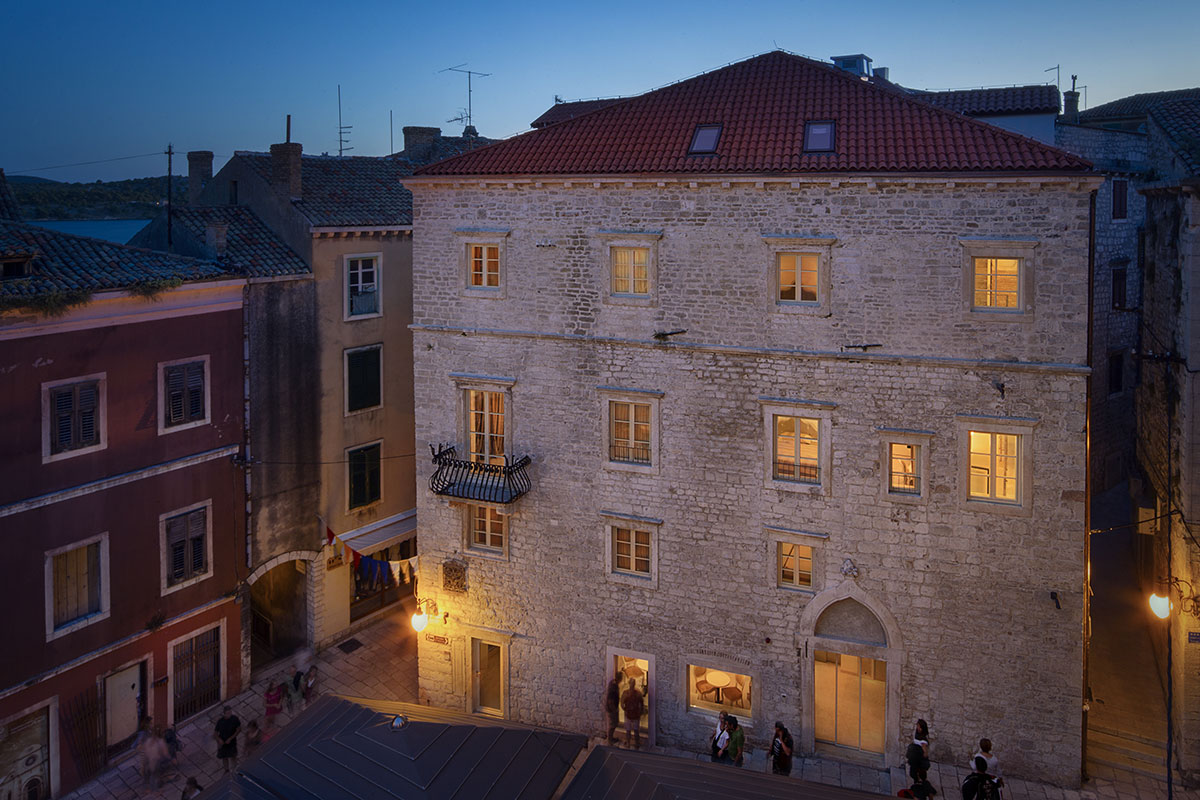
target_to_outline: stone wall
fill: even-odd
[[[507,645],[506,714],[525,721],[600,733],[600,701],[613,649],[651,656],[653,718],[657,743],[703,751],[714,717],[687,704],[688,663],[749,674],[755,696],[746,714],[752,747],[768,746],[772,720],[783,719],[811,749],[813,649],[818,646],[850,653],[880,652],[887,663],[886,764],[899,760],[914,717],[931,722],[935,759],[964,761],[982,734],[1002,743],[1010,773],[1074,784],[1079,776],[1083,593],[1088,185],[899,183],[664,185],[415,186],[414,333],[417,444],[463,442],[461,387],[484,376],[509,393],[508,452],[533,457],[533,490],[511,507],[508,548],[497,557],[467,548],[464,508],[423,490],[417,494],[422,530],[421,591],[451,617],[433,623],[420,646],[420,690],[436,705],[470,706],[470,639],[479,638]],[[1032,310],[1002,320],[967,308],[963,236],[1034,240]],[[803,401],[825,420],[825,477],[817,490],[788,491],[769,480],[765,412],[770,397]],[[966,500],[966,431],[984,419],[1025,434],[1030,480],[1020,508]],[[772,234],[828,238],[830,300],[823,316],[776,313],[770,290]],[[651,393],[658,399],[657,468],[647,474],[614,469],[607,463],[607,395],[603,386]],[[619,305],[607,297],[607,241],[634,233],[647,236],[657,250],[657,296],[650,308]],[[925,497],[906,503],[885,493],[883,447],[892,433],[879,428],[922,430],[928,453]],[[886,648],[823,641],[805,610],[845,596],[857,598],[889,631]],[[653,530],[656,564],[651,580],[615,576],[607,563],[608,514],[640,519]],[[506,276],[502,299],[464,298],[461,255],[465,242],[486,234],[503,240]],[[778,587],[774,543],[794,535],[814,547],[813,591]],[[441,565],[449,559],[467,563],[467,592],[445,591]],[[686,329],[663,344],[652,333]],[[433,468],[424,461],[417,470],[421,486]],[[858,569],[857,579],[842,574],[846,558]]]

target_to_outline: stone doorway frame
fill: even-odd
[[[305,562],[305,638],[307,647],[314,648],[316,628],[318,577],[324,578],[324,559],[321,551],[293,550],[276,556],[257,566],[239,587],[237,601],[240,605],[241,627],[241,640],[240,644],[242,687],[251,687],[252,659],[252,613],[250,587],[264,575],[276,567],[289,562],[300,561]]]
[[[816,753],[815,726],[815,650],[822,650],[886,661],[884,759],[885,764],[897,763],[905,749],[901,746],[900,699],[901,676],[906,662],[906,654],[897,622],[886,606],[858,586],[854,579],[844,581],[819,593],[806,606],[799,621],[795,645],[801,656],[801,721],[800,744],[802,754]],[[847,599],[857,602],[873,614],[884,630],[887,644],[882,646],[817,635],[814,629],[824,611],[836,603]]]

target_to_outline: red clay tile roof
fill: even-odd
[[[1081,172],[1091,169],[1087,161],[1052,147],[875,86],[833,66],[779,51],[773,51],[542,129],[537,130],[416,170],[417,175],[490,175],[715,173],[720,174],[887,172]],[[835,153],[803,153],[805,121],[836,121]],[[722,124],[716,155],[689,156],[687,151],[697,124]]]
[[[1030,85],[1003,88],[918,92],[914,92],[914,96],[939,107],[969,116],[979,116],[1036,113],[1060,113],[1060,93],[1055,85]]]
[[[177,207],[173,212],[174,222],[187,230],[197,242],[204,244],[209,224],[223,224],[227,226],[226,249],[222,255],[210,254],[209,258],[222,264],[232,272],[255,277],[306,274],[312,272],[307,264],[266,226],[249,208],[243,206]]]
[[[1163,129],[1172,142],[1180,158],[1193,174],[1200,174],[1200,96],[1163,103],[1155,106],[1149,111],[1150,115]]]
[[[1200,87],[1159,92],[1143,93],[1129,96],[1082,111],[1079,116],[1080,123],[1093,123],[1103,120],[1129,119],[1130,120],[1144,118],[1152,107],[1160,103],[1181,99],[1200,98]]]
[[[605,98],[599,99],[564,102],[557,103],[532,122],[529,126],[536,129],[560,122],[603,108],[616,104],[627,98]]]

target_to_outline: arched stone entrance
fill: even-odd
[[[897,623],[885,606],[860,588],[854,580],[847,580],[816,595],[802,613],[797,643],[801,650],[802,720],[801,745],[805,753],[827,750],[832,754],[889,763],[901,756],[899,690],[905,656]]]
[[[256,669],[283,658],[313,643],[313,602],[316,568],[321,564],[319,551],[292,551],[277,556],[258,566],[247,579],[243,593],[243,665]]]

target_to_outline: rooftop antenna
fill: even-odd
[[[172,167],[173,145],[169,143],[166,152],[168,164],[167,183],[166,210],[166,227],[167,249],[169,253],[172,249],[173,242],[172,239]]]
[[[286,117],[286,143],[291,143],[291,116],[289,113]]]
[[[1057,64],[1053,66],[1044,70],[1045,72],[1056,71],[1056,85],[1061,93],[1061,75],[1060,66],[1061,65]]]
[[[348,146],[349,140],[349,134],[353,127],[352,125],[342,125],[341,95],[340,84],[338,86],[338,117],[339,121],[338,130],[338,143],[339,157],[343,156],[344,152],[355,148]]]
[[[389,109],[389,155],[395,152],[394,145],[393,110]]]
[[[439,72],[452,71],[468,74],[468,105],[465,115],[461,114],[454,118],[446,121],[450,122],[464,122],[467,127],[472,125],[472,76],[485,77],[490,76],[492,73],[484,73],[462,68],[468,65],[465,61],[463,64],[441,70]]]

